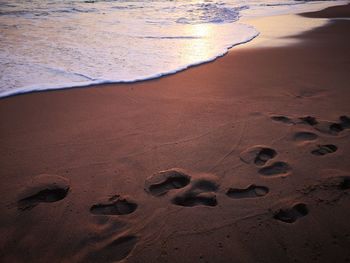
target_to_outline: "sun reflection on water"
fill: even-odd
[[[187,63],[184,61],[194,60],[198,60],[196,59],[211,57],[213,54],[213,48],[211,39],[215,33],[213,26],[209,24],[196,24],[194,25],[189,25],[185,30],[186,35],[193,37],[193,41],[186,41],[182,47],[182,51],[181,52],[184,63]]]

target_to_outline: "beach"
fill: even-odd
[[[350,230],[349,224],[350,180],[350,85],[350,4],[300,15],[300,19],[330,19],[322,26],[283,38],[289,43],[277,46],[260,45],[231,49],[229,53],[217,60],[157,79],[128,84],[115,84],[31,93],[0,99],[0,136],[1,212],[0,262],[245,262],[350,262]],[[287,15],[279,18],[281,24],[291,16]]]

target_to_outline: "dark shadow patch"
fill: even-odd
[[[284,116],[272,116],[271,118],[273,121],[280,122],[282,123],[291,125],[294,124],[294,121],[288,117]]]
[[[269,147],[261,146],[254,146],[244,151],[240,154],[240,158],[243,162],[248,163],[248,164],[253,163],[258,166],[262,166],[266,164],[269,160],[275,158],[277,155],[277,151],[274,149]]]
[[[264,186],[262,186],[250,185],[249,187],[241,189],[237,188],[230,188],[226,193],[227,196],[234,199],[249,198],[263,197],[269,193],[269,188]]]
[[[336,152],[338,148],[336,145],[329,144],[327,145],[318,145],[318,148],[310,152],[314,155],[321,156]]]
[[[208,206],[215,206],[217,205],[217,201],[216,196],[214,193],[210,192],[198,193],[198,194],[194,192],[188,192],[184,194],[176,197],[172,200],[173,204],[181,206],[190,207],[201,205]]]
[[[109,200],[109,202],[105,203],[101,203],[93,205],[90,209],[90,213],[97,215],[124,215],[133,213],[137,208],[138,206],[135,202],[128,200],[125,198],[123,198],[118,195],[116,195]]]
[[[291,168],[289,164],[285,162],[275,162],[269,166],[261,168],[259,171],[259,173],[265,176],[271,176],[288,174],[291,170]]]
[[[172,170],[162,171],[158,173],[157,173],[146,179],[145,187],[146,191],[150,193],[155,196],[160,196],[165,194],[169,191],[173,189],[179,189],[184,187],[190,183],[191,177],[183,172],[179,170],[175,169],[170,169]]]
[[[218,190],[219,186],[216,182],[209,179],[198,179],[192,183],[192,187],[190,188],[194,191],[199,192],[215,192]]]
[[[70,189],[69,183],[67,179],[63,177],[55,175],[44,174],[33,177],[31,183],[28,187],[24,188],[17,201],[17,206],[19,210],[29,210],[35,207],[41,203],[51,203],[59,201],[66,197]]]
[[[342,176],[340,183],[339,182],[339,187],[341,190],[345,190],[350,189],[350,176],[344,176],[343,178]]]
[[[336,133],[336,134],[344,130],[344,129],[341,124],[337,123],[334,123],[330,125],[329,128],[331,132],[332,133]]]
[[[316,118],[312,116],[304,116],[306,117],[301,117],[299,118],[302,122],[311,126],[314,126],[318,124],[318,122]]]
[[[312,141],[317,139],[318,137],[318,135],[314,133],[310,132],[300,131],[302,132],[299,132],[295,133],[293,137],[295,141],[303,142],[308,141]]]
[[[59,188],[48,189],[44,189],[35,194],[31,196],[29,196],[18,201],[18,207],[20,210],[24,210],[31,209],[37,205],[41,202],[46,203],[56,202],[65,198],[69,190],[69,188],[61,188],[57,187]]]
[[[319,121],[314,117],[310,116],[302,117],[298,118],[304,123],[314,127],[317,130],[323,133],[331,135],[337,135],[343,131],[345,129],[349,129],[350,127],[350,119],[347,115],[343,115],[339,117],[339,122],[332,122],[323,120]]]
[[[208,206],[217,206],[217,201],[215,192],[218,190],[219,186],[215,178],[201,178],[192,182],[189,189],[177,194],[172,200],[171,202],[176,205],[188,207],[199,206],[199,205]]]
[[[340,121],[340,125],[341,125],[343,129],[349,129],[350,127],[350,118],[347,116],[344,115],[339,117]]]
[[[274,158],[277,154],[277,153],[274,149],[270,148],[262,148],[257,155],[254,161],[254,163],[258,166],[262,166],[269,160]]]
[[[274,219],[287,223],[293,223],[298,220],[298,219],[307,215],[308,215],[309,211],[309,210],[306,204],[302,203],[299,203],[290,208],[282,209],[281,209],[273,215]]]
[[[316,125],[314,127],[315,129],[323,133],[335,136],[337,135],[344,130],[344,129],[341,124],[332,122],[325,121],[321,121]]]

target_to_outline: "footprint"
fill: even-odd
[[[321,131],[319,132],[325,133],[331,135],[338,135],[341,131],[345,130],[344,129],[341,124],[327,121],[321,121],[316,125],[314,126],[316,130]]]
[[[304,116],[306,117],[301,117],[299,118],[302,122],[307,124],[311,126],[317,125],[318,123],[317,119],[315,117],[311,116]]]
[[[336,133],[336,134],[344,130],[344,129],[341,124],[337,123],[332,123],[329,127],[330,132],[332,133]]]
[[[339,183],[339,187],[341,190],[345,190],[350,189],[350,176],[344,176],[341,178],[341,182]]]
[[[271,119],[277,122],[281,122],[285,124],[295,124],[293,120],[285,116],[272,116]]]
[[[165,194],[170,190],[175,189],[179,189],[184,187],[190,183],[191,177],[183,172],[179,169],[169,169],[171,170],[162,171],[153,175],[146,179],[145,186],[145,190],[155,196],[160,196]]]
[[[350,127],[350,117],[344,115],[339,117],[340,121],[340,125],[341,125],[343,129],[349,129]]]
[[[273,158],[277,155],[277,153],[274,149],[268,148],[262,148],[260,152],[257,155],[254,161],[254,162],[257,166],[261,166],[263,165],[269,160]]]
[[[298,203],[291,208],[281,209],[276,213],[274,214],[274,218],[283,222],[288,223],[293,223],[298,219],[305,216],[309,213],[308,207],[303,203]]]
[[[285,162],[275,162],[269,166],[261,168],[259,171],[259,173],[265,176],[268,176],[281,175],[289,173],[291,170],[291,168],[289,164]]]
[[[53,175],[40,175],[33,178],[32,185],[26,188],[20,195],[19,201],[17,202],[17,206],[19,210],[30,210],[36,206],[40,203],[49,203],[56,202],[65,198],[69,191],[70,187],[67,179],[59,176]]]
[[[338,148],[337,146],[331,144],[327,145],[318,145],[318,148],[310,152],[314,155],[321,156],[332,153],[336,152]]]
[[[298,132],[294,134],[294,140],[299,142],[312,141],[317,139],[318,137],[318,135],[314,133],[310,132],[300,131],[302,132]]]
[[[246,188],[242,189],[234,188],[230,188],[226,193],[227,196],[234,199],[247,198],[253,198],[265,196],[269,192],[269,188],[264,186],[261,186],[251,185]]]
[[[180,206],[191,207],[200,205],[209,206],[216,206],[217,204],[216,194],[215,193],[219,187],[217,183],[213,180],[209,178],[205,178],[194,181],[189,189],[179,194],[172,199],[172,203]]]
[[[345,129],[349,129],[350,127],[350,119],[347,115],[343,115],[339,117],[339,122],[322,121],[318,121],[316,118],[311,116],[302,117],[298,118],[304,123],[314,127],[317,130],[323,133],[325,133],[331,135],[337,135]]]
[[[217,182],[216,183],[216,178],[212,177],[212,178],[208,176],[208,177],[201,178],[193,181],[191,185],[191,190],[195,192],[205,192],[203,191],[210,192],[215,192],[218,190],[219,186]]]
[[[132,235],[127,235],[129,236],[124,236],[120,237],[103,247],[102,249],[89,253],[85,259],[84,262],[103,262],[103,263],[120,261],[128,256],[135,246],[137,242],[137,237]]]
[[[318,129],[323,132],[333,135],[336,135],[341,132],[345,129],[349,129],[350,127],[350,119],[348,116],[344,115],[343,115],[339,117],[339,122],[335,123],[325,121],[319,125],[320,126],[315,128]]]
[[[321,184],[322,189],[326,189],[330,187],[333,188],[335,187],[341,190],[346,190],[350,189],[350,176],[344,175],[346,176],[339,176],[328,178],[329,179],[324,182],[326,183]]]
[[[41,202],[49,203],[51,202],[55,202],[61,200],[66,196],[68,192],[68,188],[58,188],[60,187],[53,189],[45,189],[40,191],[35,194],[22,199],[18,201],[18,207],[20,210],[24,210],[31,209],[37,205]]]
[[[134,202],[120,196],[121,195],[116,195],[109,199],[109,201],[105,203],[96,204],[91,207],[90,210],[91,213],[97,215],[124,215],[133,213],[137,208],[138,205]]]
[[[248,163],[248,164],[253,163],[258,166],[263,166],[268,160],[272,159],[277,156],[277,152],[273,149],[268,147],[262,146],[254,146],[244,151],[240,154],[240,158],[243,162]]]
[[[214,193],[210,192],[199,193],[197,194],[192,192],[188,192],[188,193],[175,197],[172,201],[173,204],[181,206],[190,207],[201,205],[208,206],[215,206],[217,205],[217,201],[216,196]]]

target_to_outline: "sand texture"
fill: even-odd
[[[350,262],[350,256],[350,37],[350,20],[335,19],[325,26],[290,37],[301,40],[295,44],[284,47],[235,49],[216,61],[163,78],[134,84],[110,85],[35,93],[0,99],[0,178],[1,182],[0,195],[0,262],[7,262],[176,262],[264,263],[279,262]],[[349,6],[332,8],[307,15],[314,17],[350,17]]]

